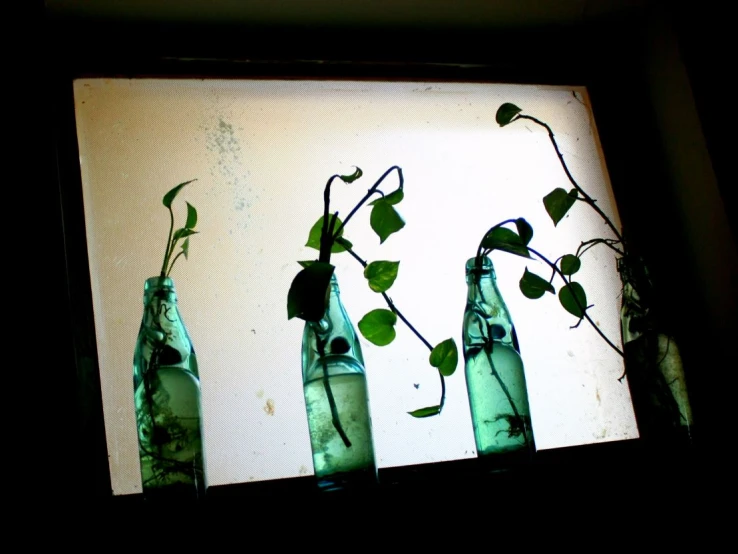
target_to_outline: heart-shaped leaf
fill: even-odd
[[[586,294],[582,286],[576,282],[571,282],[566,286],[562,287],[559,291],[559,299],[562,306],[570,313],[580,319],[584,317],[584,314],[587,307],[586,298]]]
[[[288,293],[287,305],[288,319],[295,317],[311,322],[318,322],[324,315],[329,301],[330,283],[334,270],[334,266],[321,262],[314,262],[299,272],[293,280]]]
[[[563,256],[559,263],[560,270],[563,274],[568,276],[574,274],[580,269],[581,265],[581,260],[575,255],[568,254]]]
[[[435,406],[432,406],[424,408],[418,409],[407,413],[410,415],[417,418],[423,418],[432,416],[440,414],[441,410],[440,404]]]
[[[397,189],[391,193],[380,198],[374,200],[368,205],[374,205],[380,201],[384,201],[392,205],[396,205],[402,201],[404,197],[404,193],[402,189]]]
[[[543,198],[543,202],[546,210],[555,225],[563,218],[576,201],[577,193],[574,188],[568,193],[562,188],[557,188]]]
[[[482,242],[482,247],[491,250],[500,250],[515,254],[527,258],[531,258],[530,254],[525,244],[519,235],[513,231],[504,227],[495,227],[485,236]]]
[[[380,239],[380,244],[384,242],[390,235],[400,230],[405,226],[405,222],[391,204],[384,199],[382,199],[374,204],[370,217],[370,225]]]
[[[555,293],[555,289],[551,283],[545,279],[529,271],[526,266],[524,274],[519,283],[520,289],[524,296],[531,299],[537,299],[542,297],[546,292]]]
[[[390,344],[396,336],[396,332],[394,327],[397,321],[397,317],[395,313],[386,309],[377,309],[368,313],[359,321],[358,326],[361,333],[367,340],[378,346],[384,346]]]
[[[385,261],[376,261],[368,264],[364,271],[364,276],[368,281],[369,287],[375,292],[381,293],[387,291],[393,284],[397,277],[399,266],[399,262]]]
[[[441,375],[448,377],[455,372],[458,362],[458,352],[457,345],[452,337],[436,345],[431,352],[429,358],[430,365],[438,369]]]
[[[514,117],[522,111],[522,109],[511,103],[503,103],[498,109],[496,115],[496,122],[502,127],[508,124],[512,121]]]
[[[318,220],[312,227],[309,233],[309,237],[306,246],[320,251],[320,242],[323,224],[323,215]],[[341,242],[352,244],[344,238],[340,243],[337,239],[331,246],[331,252],[335,253],[343,252],[347,249],[341,244]],[[336,228],[338,228],[342,223],[341,219],[336,217]],[[343,228],[338,236],[342,238],[343,232]]]

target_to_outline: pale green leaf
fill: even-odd
[[[395,205],[401,202],[404,198],[404,193],[402,189],[397,189],[391,193],[380,198],[374,200],[368,205],[374,205],[379,202],[382,201],[389,203],[391,205]]]
[[[399,262],[387,261],[374,261],[367,265],[364,271],[364,276],[368,281],[369,287],[375,292],[381,293],[387,291],[393,284],[398,274]]]
[[[309,237],[305,246],[319,250],[320,250],[320,242],[323,224],[323,215],[318,220],[312,227],[309,233]],[[343,252],[347,249],[337,241],[334,241],[331,248],[331,252],[335,253]],[[341,226],[342,222],[340,218],[336,218],[335,229]],[[343,228],[339,235],[339,237],[343,235]],[[332,217],[334,216],[329,216],[329,224]]]
[[[358,326],[361,333],[367,340],[378,346],[384,346],[390,344],[396,336],[396,332],[394,327],[397,321],[397,317],[395,313],[386,309],[377,309],[368,313],[359,321]]]
[[[447,377],[451,375],[455,372],[458,362],[458,350],[454,338],[450,338],[435,346],[431,352],[429,358],[430,365],[438,369],[441,374]]]
[[[384,242],[389,236],[403,228],[406,225],[403,219],[390,203],[382,199],[373,206],[370,217],[370,225],[380,239],[380,244]]]

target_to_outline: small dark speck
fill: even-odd
[[[415,384],[413,386],[417,389],[419,389],[419,385],[420,387],[419,383],[414,383]]]
[[[256,334],[256,333],[255,329],[251,329],[252,334]]]

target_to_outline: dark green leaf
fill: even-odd
[[[170,208],[173,201],[183,187],[190,183],[195,181],[195,179],[182,183],[176,186],[169,191],[165,194],[162,200],[164,207]]]
[[[396,205],[402,201],[404,197],[404,193],[402,189],[397,189],[391,193],[380,198],[374,200],[368,205],[374,205],[380,201],[384,201],[392,205]]]
[[[512,121],[514,117],[522,111],[522,109],[511,103],[503,103],[498,109],[496,115],[496,122],[502,127],[508,124]]]
[[[397,321],[397,315],[388,309],[377,309],[368,313],[359,321],[358,326],[360,331],[365,338],[377,346],[384,346],[389,344],[394,340],[396,333],[394,326]]]
[[[587,306],[586,294],[582,286],[576,282],[570,282],[568,286],[562,287],[559,291],[559,299],[562,306],[570,313],[580,319],[584,317],[584,312]]]
[[[562,188],[557,188],[544,197],[543,201],[547,212],[551,218],[555,226],[566,214],[575,202],[577,196],[575,188],[568,193]]]
[[[194,229],[196,225],[197,221],[197,212],[195,208],[188,202],[186,202],[187,208],[187,217],[185,227],[189,229]]]
[[[321,216],[318,221],[314,224],[309,233],[309,237],[306,246],[320,251],[320,241],[323,223],[323,217]],[[346,250],[343,246],[336,241],[332,245],[331,252],[334,253],[342,252]],[[337,217],[335,225],[337,229],[343,222]],[[342,229],[339,236],[343,236],[343,231]]]
[[[189,244],[189,238],[190,237],[186,238],[182,245],[182,251],[184,255],[185,259],[188,259]]]
[[[402,218],[389,202],[383,199],[373,206],[370,218],[370,225],[380,239],[380,244],[384,242],[390,235],[398,231],[404,227],[405,223]]]
[[[369,287],[375,292],[381,293],[387,291],[393,284],[398,274],[399,262],[385,261],[377,261],[369,263],[364,270],[364,276],[368,281]]]
[[[188,228],[180,228],[174,232],[172,240],[175,244],[179,239],[187,237],[198,233],[198,232]]]
[[[522,240],[523,244],[528,245],[533,236],[533,230],[530,224],[523,218],[518,218],[515,223],[521,240]]]
[[[504,227],[495,227],[485,236],[482,242],[482,247],[491,250],[500,250],[515,254],[527,258],[531,258],[530,254],[525,244],[519,235],[513,231]]]
[[[442,408],[438,405],[419,409],[407,413],[410,415],[417,418],[423,418],[432,416],[440,414]]]
[[[328,304],[330,289],[330,283],[334,270],[334,266],[321,262],[314,262],[299,272],[292,282],[288,294],[287,304],[288,320],[297,317],[306,321],[315,322],[319,321],[325,313]]]
[[[541,298],[546,292],[555,293],[555,290],[552,284],[538,275],[530,272],[526,266],[524,274],[519,283],[520,290],[527,298],[534,299]]]
[[[429,358],[430,365],[438,369],[441,375],[448,377],[455,372],[458,362],[458,352],[457,345],[452,337],[436,345],[431,352]]]
[[[338,177],[341,179],[346,183],[351,183],[359,178],[363,175],[363,173],[361,169],[355,166],[354,167],[356,168],[353,174],[349,175],[342,175]]]
[[[308,261],[298,261],[298,263],[301,267],[306,268],[315,263],[315,260],[310,260]]]
[[[580,269],[581,265],[581,261],[576,255],[566,254],[560,261],[560,268],[561,272],[565,275],[571,275],[575,273]]]

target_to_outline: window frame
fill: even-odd
[[[608,44],[619,30],[607,26],[531,32],[515,31],[492,33],[387,30],[380,45],[375,30],[295,29],[255,29],[244,45],[231,38],[212,48],[224,29],[212,26],[158,29],[130,24],[98,26],[83,41],[74,37],[91,29],[80,22],[52,24],[49,32],[70,42],[52,56],[48,73],[54,143],[53,180],[60,206],[65,267],[62,271],[67,290],[60,303],[71,324],[68,337],[71,348],[63,376],[76,384],[77,450],[82,458],[75,470],[82,495],[95,499],[110,499],[121,505],[138,499],[112,495],[110,488],[86,244],[74,115],[72,81],[80,77],[204,77],[223,78],[273,77],[294,78],[440,80],[482,82],[573,84],[588,87],[619,213],[633,243],[653,259],[654,274],[663,281],[675,268],[674,253],[648,238],[648,215],[658,206],[668,223],[676,221],[674,205],[663,208],[663,198],[669,198],[660,144],[643,75],[633,61],[642,59],[641,45]],[[645,463],[657,469],[664,459],[673,459],[674,452],[648,450],[639,440],[567,448],[538,452],[531,468],[492,476],[480,473],[473,459],[380,470],[380,490],[411,494],[432,484],[449,490],[499,487],[525,478],[545,487],[565,475],[583,484],[596,470],[618,472]],[[312,477],[214,487],[207,495],[215,501],[252,495],[308,496],[313,493]],[[259,41],[277,32],[298,34],[290,43],[311,45],[299,53],[283,45],[263,46]],[[119,52],[110,44],[137,35],[143,40],[126,52]],[[634,107],[641,108],[640,131],[634,138],[629,119]],[[656,184],[648,192],[632,184],[645,179]],[[417,45],[399,51],[392,48],[399,41]],[[95,52],[85,47],[97,39],[104,46]],[[352,46],[338,53],[334,45],[348,43]],[[188,44],[186,37],[198,36],[197,45]],[[582,53],[582,44],[593,44],[590,52]],[[581,56],[564,56],[567,51],[577,51]],[[684,358],[695,356],[687,350]],[[665,295],[675,288],[667,286]]]

